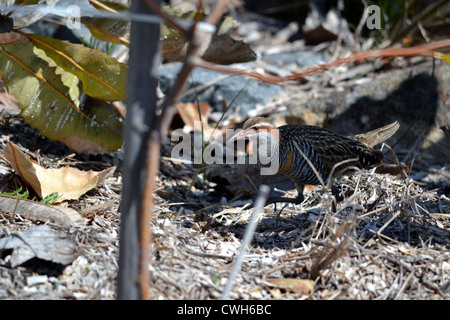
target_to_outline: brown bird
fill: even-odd
[[[399,125],[397,121],[385,126],[369,132],[352,136],[345,136],[322,127],[305,125],[285,125],[277,128],[268,118],[256,117],[246,121],[242,130],[232,137],[229,141],[235,141],[245,139],[256,139],[258,154],[262,149],[267,161],[261,162],[259,153],[257,158],[260,166],[265,167],[275,164],[279,172],[284,174],[293,181],[298,192],[297,199],[281,197],[268,199],[267,203],[282,202],[302,203],[304,199],[303,190],[306,184],[315,185],[326,183],[330,176],[336,177],[343,173],[344,169],[352,166],[363,169],[379,166],[383,159],[383,153],[373,147],[389,138],[398,130]]]

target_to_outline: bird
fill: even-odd
[[[307,125],[285,125],[277,127],[266,117],[255,117],[247,120],[244,124],[242,129],[228,140],[232,142],[240,140],[251,140],[256,139],[256,147],[258,151],[257,163],[262,167],[275,164],[278,172],[283,174],[292,180],[298,193],[297,198],[276,197],[270,198],[266,201],[266,205],[271,203],[286,202],[301,204],[304,200],[303,190],[305,185],[318,185],[326,183],[332,177],[337,177],[343,174],[350,167],[365,169],[376,167],[382,164],[383,152],[374,146],[392,137],[401,125],[396,121],[372,131],[351,136],[346,136],[319,126]],[[259,150],[263,150],[262,154],[268,158],[263,164],[260,158]]]

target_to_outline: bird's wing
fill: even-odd
[[[380,165],[383,158],[382,152],[371,147],[356,139],[339,134],[323,128],[312,126],[290,126],[289,130],[283,130],[289,132],[289,136],[284,135],[287,141],[291,140],[300,139],[308,143],[314,150],[315,154],[320,157],[328,173],[330,173],[336,165],[335,172],[352,165],[362,168],[368,168]]]

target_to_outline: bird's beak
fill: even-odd
[[[248,137],[247,132],[244,130],[242,130],[240,131],[233,136],[227,141],[232,142],[245,139]]]

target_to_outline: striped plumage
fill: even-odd
[[[303,189],[305,184],[318,185],[322,179],[325,183],[332,172],[334,177],[350,166],[366,169],[381,165],[383,158],[383,153],[373,147],[391,137],[399,127],[398,122],[394,122],[384,127],[365,133],[349,137],[339,134],[327,129],[316,126],[298,125],[286,125],[276,128],[267,118],[257,117],[248,120],[243,126],[243,130],[234,136],[232,140],[248,139],[254,137],[269,137],[269,149],[272,150],[273,161],[278,161],[278,172],[285,174],[294,182],[298,192],[298,198],[294,202],[299,203],[303,201]],[[317,172],[316,174],[303,155],[298,151],[297,147],[301,150],[315,168]],[[282,198],[272,202],[284,201],[288,199]],[[321,179],[317,178],[318,173]]]

